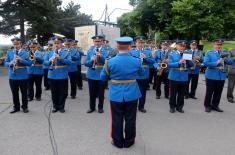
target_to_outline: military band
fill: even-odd
[[[98,111],[99,113],[103,113],[104,112],[103,107],[104,102],[105,82],[101,80],[100,75],[100,73],[105,63],[106,55],[107,55],[107,51],[102,45],[103,36],[94,36],[92,37],[94,45],[94,46],[91,47],[87,53],[87,56],[85,62],[85,66],[88,67],[87,73],[86,76],[88,80],[89,92],[89,99],[90,105],[88,110],[87,113],[91,113],[95,111],[96,109],[96,98],[100,99],[99,100],[98,107]]]
[[[192,53],[192,56],[194,64],[189,70],[188,81],[186,90],[185,99],[188,99],[189,97],[193,99],[197,99],[195,95],[196,95],[196,91],[198,83],[199,76],[200,70],[200,66],[203,61],[202,57],[201,56],[201,52],[197,47],[197,42],[196,40],[192,40],[191,42],[190,40],[190,48],[192,49],[188,50]],[[191,83],[191,88],[190,86]]]
[[[169,71],[169,67],[167,66],[168,58],[169,53],[171,52],[169,46],[169,41],[165,40],[162,40],[161,43],[161,49],[157,50],[155,53],[154,58],[156,62],[157,63],[159,64],[159,68],[158,69],[156,72],[156,99],[160,99],[161,93],[161,84],[164,83],[164,94],[165,98],[169,99],[169,82],[168,77]]]
[[[135,38],[135,42],[136,48],[130,50],[129,53],[133,56],[141,59],[142,63],[142,67],[144,70],[145,74],[140,76],[138,76],[137,81],[138,84],[141,92],[142,96],[143,97],[139,98],[138,110],[143,113],[145,113],[148,111],[145,109],[146,93],[147,89],[149,80],[149,66],[150,64],[154,64],[154,60],[151,56],[151,51],[144,49],[144,45],[145,37],[143,36],[138,36]]]
[[[169,102],[170,106],[170,111],[171,113],[175,113],[176,110],[181,113],[184,113],[183,106],[184,108],[184,95],[185,95],[188,78],[188,69],[193,66],[193,64],[192,60],[187,60],[184,58],[184,54],[186,46],[186,41],[182,40],[178,40],[176,43],[176,50],[169,53],[168,60],[168,65],[170,69],[168,78],[170,81],[170,98]]]
[[[221,39],[216,39],[213,41],[213,45],[214,49],[210,51],[206,52],[203,63],[204,63],[207,68],[205,73],[206,81],[206,93],[204,103],[206,113],[207,112],[211,112],[211,110],[213,110],[219,112],[223,112],[223,111],[219,106],[220,101],[225,81],[226,77],[226,65],[232,65],[233,63],[233,59],[228,57],[228,53],[227,52],[222,50],[222,46],[224,41]]]
[[[5,63],[4,63],[7,68],[8,68],[8,72],[9,82],[12,94],[13,100],[13,109],[10,113],[12,114],[20,111],[20,107],[22,108],[24,113],[28,113],[28,106],[27,91],[28,77],[27,66],[31,66],[33,62],[29,60],[29,56],[27,51],[22,48],[22,43],[20,39],[18,38],[13,38],[12,41],[13,45],[13,49],[8,50],[6,56]],[[19,89],[22,95],[22,105],[20,104],[19,91]]]
[[[42,87],[43,69],[43,62],[44,60],[43,55],[41,51],[39,51],[38,47],[38,43],[35,41],[31,41],[29,45],[30,50],[29,52],[30,60],[32,61],[32,65],[29,67],[27,67],[28,71],[29,78],[28,81],[28,101],[32,101],[34,98],[34,96],[38,102],[39,101],[41,100],[42,91]],[[34,95],[34,84],[36,88],[35,96]]]
[[[111,130],[112,144],[119,148],[129,148],[135,143],[136,131],[136,120],[137,108],[141,113],[146,113],[145,105],[147,88],[152,79],[153,72],[155,72],[156,78],[154,86],[156,87],[156,99],[160,99],[161,95],[161,84],[164,83],[164,94],[165,98],[169,98],[170,114],[175,112],[184,113],[184,99],[191,98],[196,100],[196,93],[201,65],[202,64],[207,68],[205,73],[206,83],[206,91],[204,103],[205,111],[209,113],[213,110],[219,112],[224,112],[219,106],[226,77],[226,66],[234,64],[235,59],[234,54],[222,50],[223,40],[218,38],[213,41],[213,50],[208,51],[203,58],[201,52],[197,47],[197,40],[189,41],[190,49],[186,49],[186,40],[176,40],[174,46],[169,46],[171,41],[165,40],[161,40],[160,49],[155,50],[152,45],[154,40],[148,39],[149,46],[145,48],[145,36],[137,36],[134,43],[131,37],[122,37],[116,39],[118,53],[109,46],[103,35],[96,35],[92,37],[94,45],[91,46],[86,55],[85,66],[88,67],[86,77],[88,81],[89,95],[89,108],[87,113],[93,113],[96,109],[96,100],[98,97],[98,112],[103,114],[105,87],[108,80],[110,80],[109,86],[108,99],[110,101],[111,115]],[[22,108],[24,113],[28,113],[28,101],[35,99],[40,102],[42,95],[42,78],[44,75],[44,84],[45,90],[51,89],[51,99],[53,103],[53,108],[52,113],[60,112],[65,113],[65,104],[68,93],[68,77],[70,80],[70,97],[75,100],[77,93],[77,87],[82,90],[81,57],[84,56],[82,49],[77,46],[78,41],[69,39],[64,39],[55,37],[48,42],[48,47],[45,54],[40,51],[38,42],[32,40],[29,44],[29,50],[26,45],[23,50],[21,40],[17,38],[12,39],[13,48],[7,51],[5,65],[8,69],[9,82],[12,94],[14,107],[10,113],[17,113]],[[228,92],[227,97],[229,102],[233,103],[233,95]],[[22,105],[20,104],[19,93],[20,89],[22,96]],[[234,84],[228,90],[233,91]],[[36,87],[36,91],[34,94],[34,83]],[[130,48],[135,44],[135,48]],[[232,77],[230,75],[230,84]],[[64,47],[62,44],[64,40]]]
[[[66,99],[68,95],[68,66],[71,65],[71,56],[69,51],[62,47],[63,40],[60,38],[54,38],[53,43],[53,50],[48,52],[46,56],[45,55],[44,64],[48,66],[49,66],[48,77],[50,80],[51,93],[53,104],[53,108],[55,108],[51,111],[54,113],[58,111],[59,111],[64,114],[65,110],[65,105]]]

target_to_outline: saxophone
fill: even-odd
[[[158,69],[157,76],[161,76],[165,68],[167,68],[168,54],[168,49],[167,49],[164,56],[163,60],[161,60],[160,64],[159,62],[160,67],[159,68],[161,69]]]

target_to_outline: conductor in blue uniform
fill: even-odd
[[[31,65],[32,61],[29,60],[29,56],[27,51],[22,48],[22,43],[20,38],[14,38],[11,40],[13,44],[13,49],[8,50],[6,56],[5,61],[5,65],[8,69],[9,82],[13,98],[13,105],[14,105],[13,109],[10,113],[12,114],[20,111],[20,106],[19,91],[19,89],[22,95],[22,104],[21,108],[22,108],[24,113],[29,113],[28,109],[27,90],[28,76],[27,69],[26,67]]]
[[[169,53],[168,60],[168,65],[170,69],[169,75],[168,78],[170,81],[170,98],[169,102],[170,106],[170,111],[171,113],[175,113],[175,109],[176,110],[181,113],[184,113],[183,107],[184,105],[184,97],[186,89],[188,78],[188,70],[193,64],[192,60],[187,60],[183,57],[185,50],[186,45],[186,41],[182,40],[178,40],[177,42],[176,40],[176,50]]]
[[[106,80],[111,79],[111,83],[109,87],[109,98],[111,107],[112,121],[111,135],[112,139],[112,144],[117,147],[120,148],[126,147],[127,148],[131,146],[135,143],[136,131],[136,119],[137,105],[138,99],[142,96],[136,80],[139,76],[144,76],[144,71],[142,67],[142,62],[140,58],[136,58],[132,56],[128,53],[131,48],[131,44],[133,41],[133,39],[129,37],[122,37],[117,39],[116,40],[117,44],[117,48],[119,52],[116,56],[110,59],[106,62],[105,66],[100,75],[102,80]]]
[[[222,51],[222,47],[224,40],[222,39],[216,39],[213,41],[213,45],[214,49],[207,52],[206,53],[204,59],[204,64],[207,68],[205,73],[206,81],[206,94],[204,102],[205,110],[207,112],[211,112],[211,110],[213,110],[219,112],[223,112],[223,111],[219,106],[220,101],[226,77],[226,65],[230,65],[234,62],[232,58],[228,58],[227,51]]]

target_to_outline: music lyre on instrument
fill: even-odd
[[[18,61],[16,59],[16,58],[19,54],[19,51],[17,50],[16,49],[14,53],[13,66],[13,70],[14,74],[17,69],[17,67]]]
[[[98,55],[97,58],[96,58],[94,62],[93,60],[92,68],[94,71],[98,62]],[[95,52],[99,52],[99,48],[97,46]],[[96,55],[96,53],[93,54]]]
[[[52,62],[49,68],[51,70],[55,69],[55,67],[57,64],[57,58],[55,58]],[[54,54],[55,55],[53,56],[58,55],[58,49],[56,49]]]

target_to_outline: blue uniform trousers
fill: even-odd
[[[95,110],[96,108],[96,99],[98,96],[99,100],[98,109],[103,109],[104,97],[104,93],[105,89],[104,84],[105,86],[104,81],[100,80],[96,80],[88,79],[89,92],[90,100],[90,108],[91,110]]]
[[[44,77],[43,75],[44,81],[44,86],[46,90],[50,89],[50,83],[49,85],[50,80],[48,78],[48,69],[43,69],[44,71]]]
[[[77,71],[77,85],[79,89],[82,89],[83,85],[82,76],[81,69],[81,65],[77,65],[78,70]]]
[[[146,98],[146,93],[148,85],[148,79],[137,79],[137,82],[142,96],[143,97],[139,98],[139,103],[138,108],[139,110],[144,109]]]
[[[77,82],[78,76],[77,71],[75,72],[70,72],[68,73],[70,81],[70,85],[71,89],[70,94],[71,97],[76,97],[77,91]]]
[[[53,106],[55,110],[63,110],[65,106],[65,102],[68,95],[68,79],[50,79],[51,92],[52,96]]]
[[[157,80],[156,78],[156,96],[159,96],[160,98],[161,94],[161,85],[163,81],[164,84],[164,91],[165,97],[167,97],[168,99],[169,95],[169,83],[168,76],[168,72],[163,72],[161,76],[158,76],[156,75]]]
[[[112,120],[111,136],[115,145],[122,147],[122,146],[127,147],[133,144],[135,140],[136,134],[136,122],[137,104],[138,100],[133,100],[135,101],[124,102],[126,101],[120,102],[118,102],[110,101],[111,107],[111,114]],[[125,123],[125,128],[124,126]],[[124,136],[125,134],[125,138]]]
[[[219,101],[220,103],[221,96],[223,89],[225,81],[226,80],[216,80],[206,79],[206,94],[204,102],[204,106],[207,108],[217,108],[219,105]]]
[[[178,81],[170,80],[169,85],[170,83],[170,98],[169,102],[170,106],[171,109],[175,109],[175,108],[179,110],[182,110],[184,105],[184,96],[186,91],[187,81]]]
[[[188,81],[186,90],[186,94],[185,95],[189,97],[195,97],[197,87],[198,83],[199,74],[189,74],[188,77]],[[191,84],[191,91],[190,88],[190,82]]]
[[[31,101],[34,97],[34,83],[36,87],[36,89],[35,98],[39,99],[41,98],[42,90],[41,85],[42,83],[42,79],[43,75],[41,75],[29,74],[28,85],[28,97]]]
[[[27,109],[28,107],[27,93],[27,89],[28,79],[20,80],[15,80],[9,79],[9,82],[13,98],[14,110],[20,110],[20,106],[19,93],[19,89],[20,89],[22,96],[22,109]]]

